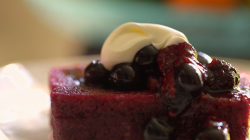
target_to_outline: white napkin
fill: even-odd
[[[0,69],[0,127],[0,140],[7,140],[7,136],[10,140],[14,140],[11,135],[15,133],[20,130],[28,130],[32,131],[31,127],[39,129],[39,125],[45,120],[48,121],[48,114],[47,112],[46,116],[40,114],[46,110],[48,112],[50,107],[50,101],[49,94],[45,92],[44,88],[37,83],[23,66],[19,64],[10,64],[6,66],[1,68]],[[41,127],[45,127],[49,128],[49,123],[47,122]],[[6,138],[3,133],[7,134]],[[28,131],[25,135],[29,135]],[[40,116],[44,116],[43,118]],[[19,139],[15,139],[20,140],[20,136]],[[19,125],[22,124],[22,126]]]

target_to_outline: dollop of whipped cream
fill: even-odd
[[[115,29],[109,36],[104,43],[101,52],[101,59],[105,68],[110,71],[114,65],[121,63],[129,62],[130,63],[132,62],[134,57],[139,50],[146,46],[151,44],[157,48],[159,50],[171,45],[187,42],[188,44],[188,40],[186,37],[183,33],[169,27],[168,27],[161,25],[156,24],[138,23],[130,22],[122,25]]]

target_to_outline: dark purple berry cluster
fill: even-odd
[[[137,52],[134,58],[132,63],[121,63],[114,66],[111,70],[112,71],[107,71],[99,60],[95,61],[94,61],[86,68],[85,72],[86,84],[94,85],[105,84],[109,86],[114,89],[124,91],[136,90],[141,89],[146,89],[149,84],[149,88],[153,90],[160,87],[159,86],[160,82],[157,81],[159,81],[160,73],[158,69],[157,60],[156,62],[157,58],[158,51],[154,46],[150,45],[143,48]],[[149,83],[147,82],[149,78],[151,83],[153,77],[157,77],[157,79],[155,79],[156,84]]]
[[[100,60],[93,61],[85,70],[85,83],[89,85],[102,86],[107,86],[114,89],[125,91],[143,89],[149,88],[147,89],[154,91],[159,91],[163,96],[163,103],[168,108],[170,116],[176,116],[186,109],[193,99],[198,98],[204,91],[209,93],[214,92],[230,91],[237,87],[240,79],[239,74],[236,69],[226,62],[222,60],[213,59],[205,53],[198,52],[198,60],[196,59],[197,55],[196,51],[193,46],[187,43],[179,43],[181,44],[169,46],[159,51],[152,45],[146,46],[136,53],[132,63],[122,63],[114,66],[111,71],[105,69]]]
[[[196,52],[189,46],[191,44],[187,44],[180,47],[174,45],[160,51],[158,59],[164,56],[159,56],[164,54],[162,52],[168,52],[168,54],[170,50],[176,50],[180,49],[181,52],[179,57],[169,57],[165,56],[164,63],[168,64],[168,67],[164,67],[161,62],[158,66],[163,68],[161,70],[165,71],[165,75],[163,76],[163,80],[161,88],[161,92],[163,96],[163,104],[167,107],[169,111],[169,115],[174,116],[178,115],[182,112],[188,107],[192,100],[198,98],[200,95],[208,93],[217,93],[225,91],[232,91],[238,86],[240,78],[238,71],[228,63],[223,60],[211,59],[211,57],[204,53],[198,53],[198,61],[194,56],[189,53],[183,52],[185,51],[192,50],[192,52]],[[185,57],[181,56],[183,54],[190,57]],[[202,61],[202,65],[199,61]],[[165,62],[170,61],[172,62]]]
[[[232,91],[239,83],[239,74],[235,68],[234,68],[227,62],[214,59],[203,53],[198,53],[198,61],[193,55],[189,55],[189,57],[166,57],[164,63],[168,63],[168,67],[161,67],[166,72],[163,78],[163,82],[161,88],[161,92],[163,96],[163,104],[167,107],[168,111],[168,116],[174,118],[185,111],[189,106],[194,99],[198,99],[202,94],[210,93],[212,91],[216,92],[227,91]],[[226,123],[212,117],[207,120],[204,124],[202,130],[195,140],[211,140],[209,139],[218,140],[228,140],[228,127]],[[183,48],[182,50],[188,50],[193,48],[187,46],[186,44],[186,49]],[[183,52],[181,53],[186,55],[190,53]],[[166,62],[167,59],[172,62]],[[172,45],[172,51],[174,48]],[[225,79],[227,81],[221,81]],[[171,131],[169,135],[171,135]]]
[[[147,85],[147,81],[149,76],[155,73],[159,73],[158,70],[157,61],[156,63],[158,51],[153,45],[150,45],[143,48],[137,52],[134,58],[132,63],[124,63],[115,65],[110,72],[109,82],[110,82],[111,87],[112,87],[118,90],[124,90],[122,91],[131,90],[146,89]]]

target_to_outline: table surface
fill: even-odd
[[[20,62],[31,74],[41,85],[48,89],[48,75],[51,68],[55,67],[70,66],[81,63],[82,64],[83,63],[87,64],[93,60],[96,59],[100,59],[100,56],[98,55],[91,55],[87,56],[72,57],[64,58],[58,58],[43,60],[37,61],[39,60],[33,61]],[[225,60],[226,61],[230,63],[235,67],[238,69],[242,69],[245,70],[250,71],[250,60],[236,59],[230,58],[216,57],[216,58]]]

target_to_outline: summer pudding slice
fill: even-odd
[[[50,75],[51,99],[51,107],[52,111],[51,122],[53,130],[53,136],[55,140],[101,140],[105,139],[114,140],[204,140],[210,139],[223,140],[244,140],[248,137],[249,109],[249,72],[239,72],[230,64],[222,60],[214,59],[207,55],[201,52],[197,53],[195,49],[188,41],[184,34],[171,28],[160,25],[151,24],[127,23],[122,25],[112,32],[103,45],[101,56],[101,60],[94,60],[88,66],[80,65],[67,68],[56,68],[51,70]]]

